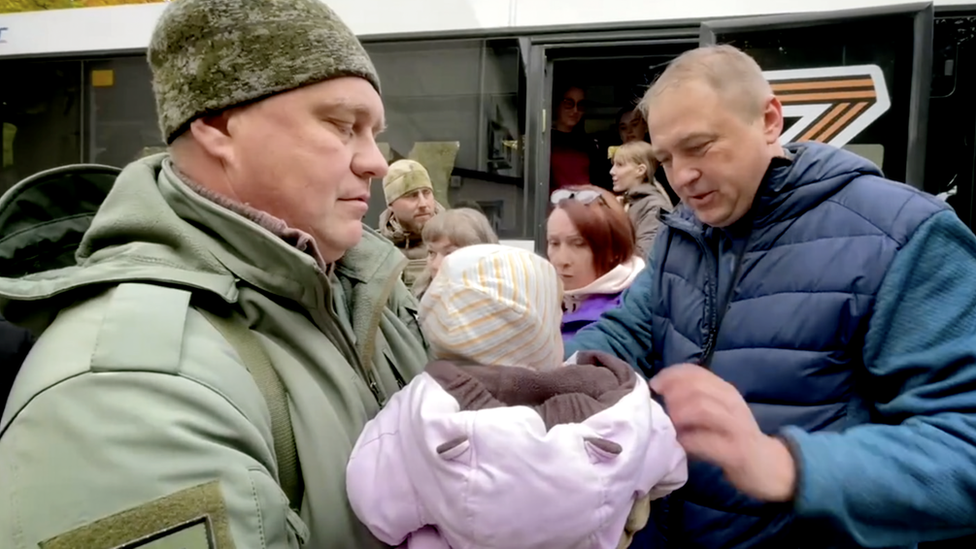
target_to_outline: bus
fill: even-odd
[[[439,201],[447,206],[475,205],[484,211],[504,241],[542,251],[548,202],[550,138],[556,90],[570,83],[586,92],[585,132],[609,152],[619,138],[618,118],[677,54],[702,44],[730,43],[756,57],[784,105],[787,122],[783,140],[819,140],[852,150],[876,162],[888,177],[946,197],[966,223],[972,226],[976,127],[976,6],[957,0],[927,1],[825,0],[786,3],[779,0],[688,0],[676,2],[559,0],[327,0],[363,41],[380,75],[389,128],[379,144],[389,161],[410,157],[427,166]],[[0,121],[4,130],[0,161],[0,191],[40,170],[76,162],[121,166],[162,147],[145,50],[165,2],[144,4],[0,14]],[[379,183],[374,181],[368,224],[375,226],[385,205]]]

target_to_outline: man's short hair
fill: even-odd
[[[772,95],[772,90],[759,65],[753,58],[744,52],[730,45],[716,45],[702,47],[687,51],[674,59],[648,90],[637,107],[646,119],[653,101],[665,91],[692,81],[704,82],[724,98],[733,102],[734,109],[750,120],[761,115],[765,100]]]

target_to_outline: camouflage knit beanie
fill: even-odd
[[[379,79],[368,55],[356,37],[334,12],[319,0],[180,0],[168,4],[155,29],[148,50],[160,127],[167,145],[184,132],[192,121],[202,115],[217,112],[278,93],[337,77],[355,76],[367,79],[379,92]]]
[[[383,178],[383,187],[385,199],[388,206],[401,197],[418,189],[427,188],[433,190],[433,186],[428,172],[425,167],[418,162],[407,159],[401,159],[390,165],[387,175]]]

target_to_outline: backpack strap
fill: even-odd
[[[239,316],[223,317],[201,308],[196,309],[216,328],[230,345],[235,349],[263,395],[269,410],[280,485],[287,497],[293,510],[299,512],[304,489],[286,391],[279,376],[272,365],[270,358],[260,342]]]

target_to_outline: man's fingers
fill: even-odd
[[[652,391],[666,397],[671,392],[673,388],[682,384],[682,382],[687,376],[685,365],[681,364],[665,368],[650,379],[649,384]]]
[[[713,431],[705,429],[692,429],[678,433],[677,439],[687,454],[691,457],[721,466],[721,459],[728,447],[728,442],[726,438]]]
[[[665,390],[659,393],[663,399],[667,412],[671,416],[678,414],[691,407],[704,406],[726,414],[732,414],[734,407],[730,399],[739,398],[738,393],[733,390],[729,391],[730,386],[719,378],[698,378],[698,376],[689,376],[685,378],[673,378],[679,380],[673,383],[669,381],[665,384]]]
[[[699,398],[678,401],[669,408],[669,415],[677,431],[703,429],[723,432],[727,430],[726,426],[729,420],[729,413],[727,408],[720,400],[706,396]]]
[[[649,383],[652,390],[665,396],[677,387],[692,385],[697,385],[714,380],[720,380],[715,374],[700,366],[686,363],[668,367],[664,369],[652,378]]]

